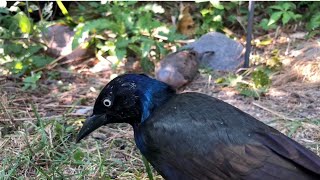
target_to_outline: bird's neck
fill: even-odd
[[[175,90],[174,90],[169,86],[168,85],[158,81],[153,81],[153,83],[149,84],[145,87],[139,89],[139,93],[138,93],[140,97],[141,107],[142,114],[141,115],[141,123],[148,119],[152,112],[157,108],[163,104],[170,98],[175,94]]]

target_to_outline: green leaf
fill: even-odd
[[[142,14],[139,18],[137,22],[137,24],[136,24],[139,29],[148,31],[148,32],[154,29],[155,28],[160,27],[161,25],[161,23],[157,20],[153,18],[152,19],[152,14],[149,12]]]
[[[119,37],[117,40],[115,46],[116,44],[116,48],[126,48],[130,42],[131,41],[126,38]]]
[[[107,19],[101,18],[100,19],[89,21],[83,24],[84,23],[80,23],[76,28],[76,30],[72,44],[72,49],[74,49],[79,46],[79,44],[83,43],[87,37],[91,32],[100,33],[100,32],[106,30],[111,28],[109,27],[113,27],[117,28],[117,26],[114,26],[114,23],[109,22]]]
[[[313,15],[310,20],[307,24],[307,29],[310,30],[315,30],[315,29],[320,27],[320,13],[316,13],[318,14]]]
[[[220,22],[222,21],[222,16],[220,15],[215,16],[213,17],[213,21]]]
[[[282,7],[283,11],[288,11],[290,9],[294,10],[295,8],[296,10],[296,7],[294,3],[288,2],[286,2],[282,4]]]
[[[159,35],[167,37],[169,42],[174,42],[176,40],[186,39],[186,36],[178,33],[176,33],[176,31],[175,27],[172,27],[170,28],[168,33],[165,33],[161,31],[158,33]]]
[[[298,14],[297,13],[294,17],[295,20],[302,18],[302,15]]]
[[[116,55],[119,61],[120,59],[120,61],[126,56],[127,52],[126,49],[117,48],[115,49]]]
[[[100,3],[94,2],[89,2],[89,5],[94,8],[98,8],[100,5]]]
[[[284,14],[283,12],[282,20],[282,24],[285,25],[288,23],[291,18],[290,14],[286,12]]]
[[[156,47],[159,53],[158,54],[160,58],[160,55],[166,55],[168,53],[166,49],[164,47],[164,43],[162,42],[157,42],[156,45]]]
[[[32,63],[33,64],[34,64],[36,68],[44,67],[45,66],[52,62],[54,60],[53,58],[48,56],[34,55],[35,56],[31,56],[29,59]]]
[[[250,85],[245,83],[240,82],[238,83],[237,84],[236,89],[238,90],[240,94],[250,97],[259,97],[259,95]]]
[[[5,14],[9,14],[9,13],[8,9],[4,8],[1,7],[0,9],[0,13]]]
[[[136,46],[138,45],[131,44],[127,47],[130,49],[139,57],[141,57],[142,53],[140,47]]]
[[[21,89],[25,90],[31,87],[32,91],[33,90],[37,87],[37,84],[36,84],[41,77],[42,72],[37,72],[39,73],[33,74],[32,75],[27,77],[23,80],[24,84],[23,88]]]
[[[148,56],[150,50],[151,50],[152,45],[154,45],[154,41],[147,39],[145,39],[145,40],[141,42],[141,46],[142,56],[143,58],[147,57],[147,54]]]
[[[213,11],[209,9],[202,9],[200,12],[202,16],[204,16],[209,13]]]
[[[268,23],[268,27],[269,26],[273,24],[279,20],[283,13],[284,12],[276,12],[272,14]]]
[[[28,17],[24,14],[26,13],[21,12],[17,13],[14,17],[17,19],[19,26],[21,32],[26,34],[30,34],[32,29],[32,24]]]
[[[84,157],[85,154],[83,154],[85,153],[78,149],[74,152],[73,157],[75,161],[82,161]]]
[[[31,45],[33,46],[29,46],[27,50],[26,48],[25,56],[23,57],[28,57],[38,52],[42,49],[42,47],[38,45]]]
[[[254,83],[255,87],[259,88],[269,86],[271,82],[268,75],[262,70],[257,70],[252,73],[252,80]]]
[[[4,47],[4,53],[7,54],[12,54],[10,53],[17,54],[21,54],[19,53],[23,52],[24,48],[22,45],[23,44],[15,43],[9,43],[5,46]]]
[[[220,2],[219,0],[210,0],[210,2],[214,8],[222,10],[224,9],[224,7]]]
[[[283,7],[279,5],[272,5],[274,6],[269,6],[270,9],[274,9],[282,11],[283,9]]]

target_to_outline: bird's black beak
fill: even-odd
[[[78,133],[76,141],[77,143],[82,139],[95,130],[104,125],[107,124],[107,118],[105,114],[101,114],[97,115],[93,115],[87,118],[82,127],[79,133]]]

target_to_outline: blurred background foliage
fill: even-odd
[[[115,57],[113,62],[114,68],[122,61],[131,57],[140,62],[143,72],[151,72],[154,68],[154,63],[169,53],[181,47],[186,39],[197,38],[206,33],[212,31],[222,32],[231,37],[241,39],[246,33],[248,10],[248,2],[238,2],[202,1],[190,2],[183,8],[179,2],[111,2],[107,1],[103,2],[31,2],[26,1],[14,2],[2,1],[0,11],[0,53],[1,75],[11,75],[24,78],[25,89],[36,88],[36,83],[46,72],[42,72],[49,65],[56,62],[54,57],[49,56],[46,52],[47,48],[41,38],[48,27],[54,24],[62,24],[71,27],[75,32],[72,43],[72,48],[75,49],[81,45],[94,50],[95,56],[105,59],[109,56]],[[307,38],[319,34],[320,20],[320,3],[311,1],[291,2],[280,1],[282,2],[256,2],[254,18],[254,35],[262,35],[274,31],[278,28],[294,31],[298,30],[307,31]],[[268,75],[268,71],[258,70],[250,76],[253,78],[250,84],[240,86],[241,91],[245,94],[252,93],[245,90],[249,85],[257,88],[270,83],[264,77]],[[218,82],[229,82],[228,77]],[[272,66],[277,66],[277,63]]]

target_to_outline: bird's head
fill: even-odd
[[[166,84],[141,74],[125,74],[120,76],[119,76],[108,83],[101,91],[95,102],[92,115],[86,120],[77,137],[77,142],[89,134],[96,129],[104,125],[112,123],[128,123],[132,125],[138,124],[147,119],[152,111],[158,106],[165,102],[165,100],[176,92]]]

